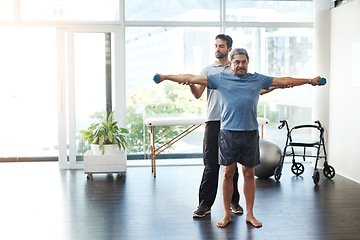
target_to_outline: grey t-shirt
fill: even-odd
[[[220,121],[221,119],[221,114],[220,99],[219,94],[216,89],[211,89],[207,88],[207,112],[206,121]],[[214,63],[206,67],[201,71],[201,75],[210,75],[223,72],[226,73],[231,73],[232,71],[230,65],[225,66],[225,67],[221,65],[216,62],[214,62]]]

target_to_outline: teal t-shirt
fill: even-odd
[[[238,76],[233,74],[221,73],[206,76],[209,82],[209,88],[215,89],[219,92],[221,100],[221,129],[236,131],[252,131],[258,129],[257,114],[257,107],[260,93],[262,89],[268,90],[274,78],[272,77],[256,73],[253,74],[249,73],[243,76]]]

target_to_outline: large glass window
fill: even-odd
[[[157,85],[152,80],[154,73],[190,73],[199,74],[202,68],[214,61],[214,38],[219,32],[219,28],[191,28],[177,27],[167,28],[163,27],[157,28],[126,28],[126,75],[127,97],[127,121],[131,129],[129,153],[140,153],[144,151],[146,131],[143,120],[148,117],[162,114],[200,114],[205,115],[206,97],[206,92],[200,100],[195,99],[191,93],[188,87],[169,82]],[[192,133],[181,143],[174,144],[174,147],[170,151],[181,153],[194,151],[198,153],[202,150],[202,133],[196,134]],[[196,143],[194,146],[187,145],[188,141]],[[194,138],[198,140],[191,140]]]
[[[220,21],[220,1],[218,0],[161,0],[153,1],[149,2],[148,0],[139,0],[135,1],[131,0],[125,0],[125,16],[126,20],[131,21]]]
[[[130,153],[138,153],[144,150],[146,138],[144,133],[146,129],[143,122],[144,118],[161,113],[205,114],[205,93],[200,102],[194,99],[188,88],[168,82],[156,86],[152,80],[154,73],[198,73],[204,67],[216,60],[214,56],[214,37],[219,33],[217,28],[127,28],[126,34],[127,92],[127,121],[131,129],[136,129],[131,136],[131,143]],[[249,72],[257,72],[272,76],[283,76],[302,77],[311,76],[312,70],[312,30],[301,28],[235,28],[226,28],[226,33],[233,37],[234,43],[233,48],[242,47],[248,50],[250,57]],[[284,134],[279,134],[277,127],[279,120],[286,119],[293,124],[302,124],[306,122],[311,122],[311,87],[303,86],[291,89],[277,90],[261,97],[259,102],[258,115],[269,119],[271,123],[265,129],[267,138],[277,142],[279,146],[285,145]],[[187,150],[201,152],[201,134],[198,134],[200,141],[195,142],[193,150],[186,145]],[[174,146],[169,152],[178,153],[184,152],[181,144]],[[188,142],[189,138],[183,141]]]
[[[78,21],[115,21],[119,19],[119,0],[94,0],[90,1],[86,0],[27,0],[25,1],[21,1],[20,7],[22,20],[55,20]]]
[[[83,146],[84,142],[80,130],[87,130],[92,123],[99,122],[102,118],[106,116],[106,83],[105,79],[106,75],[105,68],[106,67],[105,60],[105,44],[105,33],[74,33],[74,70],[75,74],[74,78],[75,86],[75,105],[76,125],[75,129],[76,139],[76,150],[77,160],[81,162],[83,154],[89,149],[89,146]]]
[[[233,37],[235,47],[244,47],[249,51],[250,57],[249,72],[257,72],[273,76],[312,77],[312,41],[313,1],[309,0],[292,1],[280,0],[258,0],[254,1],[236,0],[162,0],[150,2],[146,0],[2,0],[0,4],[0,66],[4,66],[0,72],[0,96],[2,117],[0,121],[5,138],[1,138],[0,157],[35,156],[58,156],[58,118],[57,55],[56,29],[66,28],[76,25],[80,28],[74,37],[74,72],[76,97],[75,102],[76,132],[84,127],[93,116],[92,112],[103,112],[105,104],[90,109],[82,94],[91,90],[101,91],[99,98],[104,98],[104,87],[100,80],[104,78],[104,40],[102,34],[86,33],[88,28],[116,27],[119,31],[118,49],[113,52],[120,60],[115,64],[119,64],[126,70],[118,81],[126,81],[126,121],[131,130],[128,154],[140,154],[145,151],[147,142],[145,118],[161,114],[167,116],[173,114],[200,114],[205,116],[206,106],[206,93],[198,100],[193,97],[188,87],[169,82],[156,85],[152,80],[154,73],[199,73],[201,69],[216,60],[214,56],[214,37],[222,31]],[[276,127],[280,119],[287,119],[291,125],[307,123],[311,122],[311,86],[302,86],[290,89],[274,91],[260,98],[257,115],[269,118],[271,123],[265,130],[265,137],[277,142],[279,146],[283,145],[286,137],[285,133],[279,133]],[[203,132],[199,129],[168,149],[167,153],[201,153]],[[79,139],[76,151],[80,154],[83,150]],[[45,25],[49,27],[32,27],[33,20],[38,25]],[[114,93],[113,99],[118,99],[118,92]],[[18,142],[20,146],[14,147],[12,142]],[[5,27],[9,23],[15,22],[11,27]],[[124,22],[120,16],[126,17]],[[67,76],[68,72],[60,74]]]
[[[233,37],[234,43],[234,47],[242,47],[248,50],[250,60],[249,67],[249,72],[256,72],[272,76],[279,77],[289,76],[294,77],[305,77],[312,76],[313,69],[312,46],[312,29],[304,28],[227,28],[226,33]],[[285,142],[286,133],[281,132],[276,128],[279,124],[279,120],[287,119],[293,125],[297,125],[307,123],[311,123],[312,94],[312,90],[311,86],[301,86],[296,88],[284,89],[278,89],[260,97],[258,108],[258,116],[268,118],[270,123],[266,128],[266,138],[275,141],[279,146],[283,146]]]
[[[57,88],[56,65],[56,35],[53,28],[39,27],[0,27],[1,36],[0,41],[0,64],[1,68],[0,75],[0,107],[1,117],[0,121],[2,136],[0,139],[0,157],[12,157],[57,156],[57,148],[58,144],[57,133]]]
[[[302,1],[296,1],[288,0],[290,1],[278,0],[247,0],[226,0],[226,20],[234,22],[312,22],[313,18],[313,2],[308,0]]]
[[[0,1],[0,20],[7,20],[14,19],[14,0],[4,0]]]

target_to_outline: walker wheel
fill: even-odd
[[[291,166],[291,171],[297,176],[301,175],[304,171],[304,165],[300,163],[293,163],[292,168]]]
[[[335,170],[332,166],[328,165],[324,167],[323,172],[324,176],[328,179],[332,179],[335,175]]]
[[[315,185],[317,185],[319,182],[320,178],[320,174],[318,170],[314,170],[313,176],[312,177]]]
[[[280,167],[276,167],[274,171],[274,177],[276,181],[279,181],[281,177],[281,168]]]
[[[88,174],[87,177],[88,180],[92,179],[92,174]]]

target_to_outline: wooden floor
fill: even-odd
[[[70,170],[60,171],[56,162],[49,163],[0,163],[0,186],[1,192],[0,203],[0,239],[75,239],[97,240],[104,239],[177,239],[181,240],[194,239],[272,239],[327,239],[360,239],[360,184],[356,183],[338,175],[331,181],[324,179],[322,174],[319,186],[314,186],[311,176],[312,167],[306,163],[304,176],[296,177],[290,172],[290,165],[286,163],[281,181],[277,184],[272,178],[265,180],[257,179],[257,190],[254,210],[257,218],[263,222],[263,227],[258,229],[249,226],[245,221],[245,215],[233,216],[233,221],[224,229],[217,228],[216,224],[223,216],[222,198],[220,189],[211,214],[202,219],[193,219],[192,214],[197,205],[197,194],[203,166],[179,166],[157,167],[157,179],[152,178],[150,167],[129,167],[126,174],[119,179],[112,175],[94,175],[94,180],[87,180],[85,174],[80,170]],[[241,205],[244,206],[244,198],[242,193]]]

